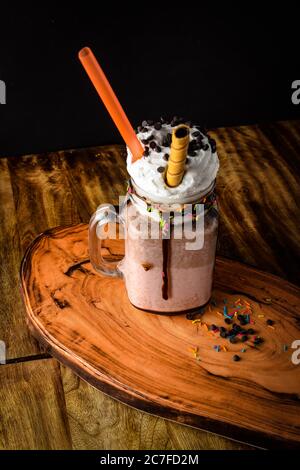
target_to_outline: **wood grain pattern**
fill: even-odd
[[[1,215],[0,236],[1,280],[0,286],[1,298],[0,339],[7,341],[9,359],[22,360],[40,352],[34,341],[27,333],[24,322],[24,311],[19,301],[17,274],[22,254],[35,236],[52,226],[83,222],[88,222],[90,216],[99,204],[104,202],[117,203],[118,195],[125,192],[126,171],[123,146],[98,147],[11,158],[0,158],[0,211]],[[299,284],[299,234],[296,224],[300,217],[300,212],[295,185],[296,180],[299,188],[300,121],[287,121],[270,124],[217,129],[210,134],[216,138],[221,165],[217,186],[221,211],[218,253],[233,259],[246,262],[279,275],[295,283]],[[16,431],[15,443],[22,447],[24,436]],[[224,441],[214,436],[216,448],[224,445]],[[199,447],[205,446],[208,442],[199,435]],[[186,433],[195,431],[177,426]],[[132,429],[128,428],[128,440]],[[80,419],[84,423],[85,415]],[[96,423],[97,417],[91,417]]]
[[[65,393],[66,405],[72,437],[73,448],[79,450],[89,449],[136,450],[193,450],[198,449],[211,450],[215,449],[238,450],[249,450],[253,448],[206,432],[177,424],[137,410],[131,407],[126,406],[99,391],[78,377],[68,368],[61,365],[63,382]]]
[[[7,161],[0,159],[0,257],[0,340],[4,341],[6,346],[6,356],[7,360],[17,357],[23,357],[39,353],[40,349],[38,344],[29,333],[25,320],[25,310],[17,288],[19,281],[19,268],[22,258],[22,254],[19,237],[18,226],[12,194],[11,181]]]
[[[299,121],[256,126],[244,126],[233,128],[222,128],[210,133],[217,139],[220,162],[220,170],[217,181],[217,190],[220,213],[220,226],[217,253],[247,263],[286,278],[292,282],[299,284],[300,244],[300,234],[297,228],[300,217],[299,192],[300,142],[300,125]]]
[[[71,449],[72,445],[67,418],[63,391],[58,364],[54,359],[40,360],[0,366],[0,400],[1,404],[0,411],[0,450],[29,450],[39,449],[44,450]]]
[[[87,223],[92,214],[100,204],[105,203],[118,204],[119,196],[125,194],[128,175],[126,169],[126,156],[124,146],[103,146],[99,148],[95,148],[63,152],[59,152],[64,162],[64,166],[72,193],[73,198],[82,221]],[[62,226],[67,223],[61,223]]]
[[[262,348],[256,348],[247,342],[247,354],[240,363],[231,362],[233,354],[241,349],[241,344],[230,345],[229,352],[219,354],[214,350],[215,338],[186,319],[185,315],[169,317],[140,312],[129,303],[123,280],[96,275],[88,262],[87,225],[80,225],[50,230],[39,236],[26,253],[21,271],[22,285],[28,317],[35,335],[62,362],[70,366],[74,371],[104,392],[137,408],[191,425],[239,439],[245,438],[258,445],[273,445],[278,440],[285,445],[300,444],[299,392],[300,388],[300,369],[291,362],[290,353],[284,353],[282,348],[300,337],[300,289],[279,278],[225,259],[217,259],[215,277],[214,297],[220,306],[225,297],[230,305],[240,296],[252,302],[256,322],[255,329],[266,340]],[[207,311],[202,319],[207,323],[224,324],[214,311]],[[104,253],[113,254],[116,244],[121,246],[116,250],[119,254],[124,243],[114,240],[110,248],[108,241]],[[265,321],[258,318],[263,308],[264,316],[275,321],[276,331],[265,326]],[[199,345],[200,362],[193,360],[188,348]],[[228,344],[226,340],[218,339],[219,345]]]
[[[217,141],[221,165],[217,183],[217,187],[220,210],[220,227],[217,253],[221,255],[244,262],[281,276],[295,283],[299,283],[299,233],[296,222],[300,219],[297,188],[299,184],[300,120],[257,126],[244,126],[232,128],[221,128],[210,133]],[[124,148],[120,146],[107,146],[88,149],[71,150],[39,155],[30,155],[19,158],[1,159],[0,179],[3,190],[0,204],[3,208],[4,225],[10,224],[12,212],[18,227],[7,237],[1,238],[2,254],[6,258],[4,278],[8,280],[19,267],[21,256],[9,258],[4,250],[9,240],[14,244],[14,249],[9,251],[16,253],[18,240],[23,253],[34,237],[51,226],[64,225],[81,222],[87,222],[98,205],[104,202],[117,203],[119,194],[125,194],[126,176]],[[21,323],[23,318],[22,308],[18,308],[15,317],[8,313],[15,304],[9,300],[9,306],[5,310],[5,331],[19,332],[15,322]],[[12,357],[19,357],[26,354],[16,349],[15,353],[11,350]],[[35,351],[31,345],[30,353]]]

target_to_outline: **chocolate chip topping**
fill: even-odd
[[[142,266],[146,272],[147,271],[150,270],[152,268],[152,264],[150,263],[142,263]]]
[[[193,139],[191,142],[190,140],[189,147],[188,146],[189,150],[196,150],[200,148],[199,143],[195,140],[197,139]]]
[[[148,132],[154,129],[157,131],[161,130],[163,125],[169,125],[175,127],[183,123],[190,127],[196,128],[191,134],[192,139],[189,144],[188,151],[188,156],[193,157],[197,156],[199,150],[203,149],[206,152],[210,147],[213,154],[216,152],[216,141],[208,135],[206,134],[207,130],[202,127],[204,126],[195,125],[190,121],[186,121],[181,117],[175,116],[170,120],[161,117],[158,121],[148,120],[144,120],[137,128],[137,132],[142,133]],[[149,156],[151,149],[159,153],[162,151],[162,147],[170,147],[172,142],[172,134],[170,132],[158,139],[154,135],[141,139],[141,141],[145,146],[144,156]],[[169,154],[165,152],[163,158],[166,162],[169,158]],[[178,131],[181,134],[188,132],[183,128],[179,128]],[[204,136],[208,137],[208,143],[203,143]],[[192,162],[187,157],[186,164]]]
[[[216,151],[216,141],[214,139],[210,138],[209,141],[211,148],[212,153],[215,153]]]
[[[159,173],[163,173],[165,171],[165,167],[164,167],[161,166],[157,168],[157,170]]]
[[[184,119],[181,117],[174,116],[170,123],[172,127],[178,126],[180,124],[184,123]]]
[[[171,126],[174,127],[184,122],[183,118],[176,116],[174,116],[171,121]]]
[[[141,141],[144,145],[148,144],[151,140],[154,140],[154,136],[153,135],[149,136],[149,137],[145,139],[141,139]]]
[[[200,131],[194,131],[192,134],[193,137],[197,137],[200,136]]]
[[[263,338],[259,337],[256,337],[254,341],[255,346],[256,345],[261,345],[259,344],[263,343]]]
[[[196,156],[196,151],[198,147],[197,141],[193,140],[189,143],[188,150],[188,155],[192,157]]]

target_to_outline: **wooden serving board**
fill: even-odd
[[[27,250],[21,266],[21,289],[26,307],[28,323],[33,334],[50,353],[98,389],[127,404],[153,414],[263,447],[300,447],[300,366],[292,362],[292,343],[300,337],[299,288],[275,276],[224,258],[217,258],[213,295],[216,305],[207,306],[201,318],[202,325],[187,319],[185,315],[163,316],[137,310],[129,302],[122,279],[101,276],[95,273],[89,262],[86,223],[72,226],[51,229],[37,237]],[[251,304],[254,330],[265,340],[262,345],[254,346],[252,342],[233,344],[209,331],[205,325],[225,325],[222,312],[225,301],[229,308],[239,298]],[[107,241],[102,253],[108,258],[117,260],[123,256],[123,241]],[[233,362],[234,353],[242,357],[239,362]],[[266,325],[267,318],[275,322],[271,328]],[[215,350],[216,344],[220,346],[220,353]],[[242,346],[247,352],[241,352]]]

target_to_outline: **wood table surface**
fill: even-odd
[[[87,149],[63,151],[20,157],[0,158],[0,267],[1,271],[0,294],[0,339],[6,343],[6,365],[0,365],[0,449],[213,449],[249,449],[249,446],[140,412],[116,401],[84,382],[42,350],[30,334],[26,325],[24,309],[19,292],[19,270],[22,257],[29,244],[37,235],[50,227],[87,222],[98,205],[105,202],[117,204],[119,195],[125,193],[127,178],[124,147],[114,145]],[[278,275],[294,283],[299,283],[299,215],[300,121],[286,121],[270,124],[218,129],[210,133],[217,141],[221,167],[217,183],[220,211],[220,228],[217,254],[249,264]]]

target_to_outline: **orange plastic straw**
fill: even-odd
[[[129,148],[133,156],[132,160],[133,162],[143,156],[144,149],[137,137],[121,105],[107,79],[96,58],[90,48],[85,47],[79,51],[79,58],[90,79],[103,102],[122,137]]]

